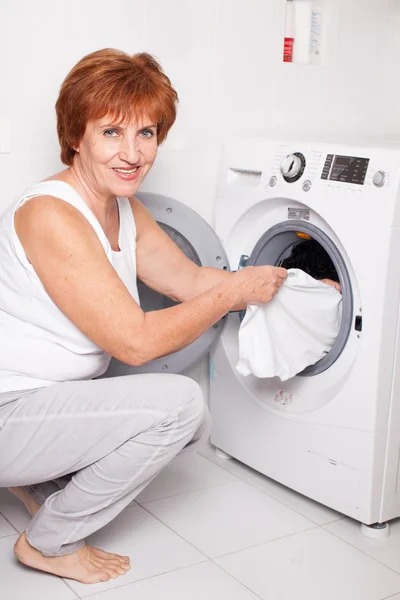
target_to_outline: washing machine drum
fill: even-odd
[[[322,247],[320,243],[310,238],[305,240],[302,234],[299,232],[295,235],[303,241],[295,241],[290,250],[290,254],[285,258],[280,261],[279,265],[287,269],[299,269],[305,272],[315,279],[319,280],[327,278],[339,283],[339,276],[331,258],[326,250]]]
[[[312,224],[302,221],[292,220],[275,225],[270,229],[259,239],[245,264],[250,266],[269,265],[281,266],[285,268],[299,268],[318,280],[327,278],[340,283],[342,290],[342,320],[338,336],[331,350],[316,364],[306,368],[300,375],[305,376],[317,375],[330,367],[338,358],[344,349],[350,333],[353,319],[353,297],[350,276],[344,259],[336,246],[326,233]]]

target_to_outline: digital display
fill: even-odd
[[[333,155],[329,154],[326,158],[325,164],[322,173],[321,178],[341,182],[362,185],[364,184],[369,162],[370,159],[366,158],[337,155]]]

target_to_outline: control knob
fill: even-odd
[[[373,184],[377,187],[383,187],[386,181],[386,173],[382,170],[378,170],[380,171],[375,172],[372,178],[372,180]]]
[[[282,161],[281,160],[280,170],[284,179],[288,182],[294,182],[298,180],[301,176],[303,174],[306,162],[304,156],[300,153],[294,153],[284,157]]]

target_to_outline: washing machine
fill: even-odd
[[[351,147],[324,143],[282,142],[253,139],[232,143],[225,151],[220,172],[215,209],[215,230],[223,244],[232,270],[252,265],[289,265],[301,253],[301,264],[294,264],[320,279],[325,267],[329,262],[330,276],[340,282],[343,294],[340,332],[332,349],[318,362],[284,383],[277,378],[259,379],[253,376],[242,377],[235,369],[238,359],[238,333],[242,317],[240,313],[229,314],[220,338],[211,355],[210,403],[213,422],[211,441],[214,446],[280,483],[367,525],[383,523],[400,515],[400,355],[399,351],[400,221],[399,180],[400,150],[368,147]],[[306,241],[313,245],[312,253],[303,252]]]
[[[148,192],[139,192],[135,195],[149,211],[160,226],[191,260],[200,266],[228,269],[228,263],[226,253],[221,242],[211,226],[197,213],[187,205],[173,198],[164,195]],[[125,364],[113,358],[107,371],[102,377],[111,377],[142,373],[174,373],[183,374],[192,378],[200,384],[204,391],[207,399],[209,395],[209,352],[219,339],[226,321],[222,320],[208,330],[199,338],[189,346],[174,353],[159,358],[137,367]],[[141,308],[145,311],[159,310],[173,306],[176,302],[150,288],[138,279],[138,290]]]

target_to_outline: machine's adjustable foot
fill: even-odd
[[[390,534],[390,527],[388,523],[376,523],[372,525],[361,524],[361,533],[365,536],[372,539],[383,539],[387,538]]]
[[[215,453],[217,458],[221,459],[226,460],[232,459],[232,457],[223,451],[217,448],[215,448]]]

